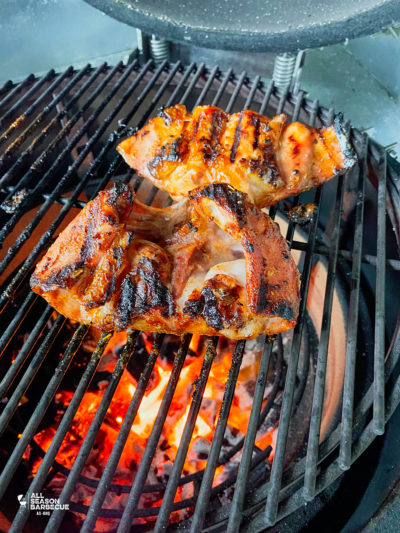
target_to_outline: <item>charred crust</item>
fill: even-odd
[[[114,259],[120,259],[123,253],[123,250],[121,246],[116,246],[113,251],[113,255]]]
[[[254,253],[254,245],[250,242],[248,240],[247,236],[244,236],[243,240],[244,242],[244,246],[246,250],[250,253]]]
[[[194,232],[194,233],[198,231],[198,227],[197,227],[190,221],[186,223],[188,224],[187,225],[189,229],[189,232]]]
[[[232,146],[230,157],[231,164],[232,162],[233,164],[236,158],[237,149],[240,141],[241,133],[241,125],[243,117],[243,111],[239,114],[239,118],[235,131],[234,136],[234,140]]]
[[[123,329],[127,328],[135,317],[142,315],[152,310],[159,310],[163,317],[169,317],[174,311],[174,307],[172,295],[169,289],[161,281],[157,264],[147,257],[142,257],[135,268],[126,276],[122,282],[119,298],[117,305],[117,324],[119,328]]]
[[[46,292],[54,289],[55,286],[59,288],[66,288],[72,285],[71,275],[76,271],[84,266],[84,261],[80,261],[74,264],[68,264],[58,271],[46,277],[44,281],[41,277],[34,273],[31,278],[31,287],[39,286],[43,292]]]
[[[269,137],[264,139],[263,143],[259,142],[261,124],[259,120],[257,123],[253,117],[251,123],[255,126],[255,139],[252,146],[259,149],[262,155],[257,158],[245,160],[241,163],[246,163],[251,171],[257,174],[260,179],[276,187],[279,175],[279,171],[277,165],[275,155],[275,148],[271,138]]]
[[[217,299],[210,287],[206,286],[203,289],[198,299],[192,299],[187,301],[184,307],[183,312],[187,314],[192,318],[199,316],[199,315],[203,317],[208,326],[214,328],[215,330],[219,330],[223,329],[223,324],[221,314],[217,308]]]
[[[344,169],[348,169],[352,167],[357,161],[357,157],[355,152],[351,145],[349,133],[346,128],[344,118],[342,113],[338,113],[335,118],[333,124],[338,142],[342,153],[344,158],[343,165]]]
[[[172,120],[171,116],[169,114],[166,110],[169,109],[165,106],[161,106],[158,111],[157,115],[155,116],[160,117],[163,119],[164,123],[167,127],[171,124]]]
[[[118,315],[117,322],[118,326],[122,329],[128,327],[130,321],[134,311],[135,301],[136,288],[130,276],[126,276],[122,283],[121,288],[120,298],[118,304],[117,311]]]
[[[257,149],[259,146],[260,125],[260,121],[257,115],[252,115],[250,122],[253,125],[254,129],[254,134],[253,149]]]
[[[241,310],[242,304],[238,301],[239,297],[239,289],[236,284],[225,281],[223,275],[218,275],[208,280],[200,293],[196,290],[185,304],[183,312],[193,318],[201,316],[205,321],[208,326],[218,331],[224,328],[233,326],[238,327],[242,324],[241,315]]]
[[[281,300],[281,301],[277,303],[271,308],[272,314],[279,316],[284,319],[289,321],[293,320],[297,317],[296,316],[289,302],[285,300]]]
[[[173,141],[165,144],[160,147],[154,158],[151,159],[147,165],[149,170],[152,174],[156,171],[157,167],[164,162],[180,162],[183,158],[186,151],[187,142],[182,135]]]
[[[242,228],[246,225],[246,209],[245,204],[246,202],[245,195],[227,184],[216,183],[190,192],[189,195],[192,200],[199,198],[208,198],[225,210],[235,218],[239,227]]]
[[[202,144],[201,152],[203,153],[203,158],[204,162],[209,163],[215,160],[219,153],[218,146],[218,142],[220,133],[222,128],[226,121],[226,116],[224,112],[220,109],[214,108],[211,114],[211,119],[210,126],[211,124],[210,138],[205,137],[200,139],[200,141]]]
[[[122,215],[127,207],[126,202],[128,203],[128,207],[131,207],[133,204],[133,194],[131,188],[126,184],[122,182],[117,181],[113,184],[112,188],[107,191],[108,195],[104,202],[110,206],[110,207],[115,208],[118,214]]]

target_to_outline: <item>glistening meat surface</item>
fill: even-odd
[[[134,135],[121,142],[117,148],[127,163],[142,176],[150,180],[159,188],[168,191],[175,200],[187,196],[192,189],[212,183],[226,183],[247,194],[250,200],[259,207],[271,205],[286,197],[299,194],[304,191],[321,184],[354,165],[356,158],[348,139],[341,115],[336,118],[331,126],[319,129],[311,128],[299,122],[285,124],[286,116],[281,114],[269,119],[251,110],[229,115],[218,107],[204,106],[196,107],[191,115],[182,104],[165,109]]]
[[[299,305],[299,273],[277,224],[247,200],[246,195],[227,185],[214,184],[191,191],[189,198],[164,209],[148,207],[135,200],[133,192],[128,185],[116,184],[101,193],[88,204],[59,236],[38,264],[31,279],[31,287],[64,316],[106,331],[131,328],[179,334],[187,332],[214,335],[223,335],[232,339],[253,338],[263,333],[276,334],[293,327],[296,322]]]

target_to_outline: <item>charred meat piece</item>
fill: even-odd
[[[302,225],[307,223],[311,221],[313,217],[316,207],[315,203],[309,203],[305,204],[292,206],[289,205],[285,207],[289,220],[298,224]]]
[[[252,338],[264,333],[273,335],[293,327],[296,322],[299,305],[299,273],[276,223],[247,200],[246,195],[227,185],[213,184],[192,191],[189,198],[164,209],[145,206],[136,200],[130,186],[114,184],[91,201],[59,236],[38,264],[31,279],[31,287],[64,316],[104,331],[119,330],[130,328],[179,334],[186,332],[225,336],[233,339]]]
[[[212,183],[226,183],[247,194],[250,200],[259,207],[271,205],[286,197],[299,194],[304,191],[321,184],[354,165],[356,157],[344,128],[343,119],[339,114],[331,126],[320,129],[310,128],[298,122],[285,124],[286,116],[281,114],[270,119],[250,110],[230,115],[217,107],[209,106],[196,107],[191,115],[183,105],[176,105],[163,111],[134,135],[121,142],[117,148],[128,164],[142,176],[150,180],[159,188],[167,191],[176,200],[188,195],[191,190]]]

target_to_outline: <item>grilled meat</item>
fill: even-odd
[[[338,116],[330,127],[319,129],[310,128],[298,122],[285,124],[286,116],[281,114],[269,119],[251,110],[229,115],[217,107],[209,106],[196,107],[191,115],[182,104],[163,110],[158,117],[152,118],[145,127],[120,143],[117,149],[129,165],[159,188],[168,191],[175,200],[187,195],[192,189],[212,183],[226,183],[247,194],[250,200],[259,207],[271,205],[286,197],[299,194],[328,180],[353,165],[356,159],[344,129],[342,116]]]
[[[276,334],[292,327],[296,322],[299,304],[299,274],[277,224],[248,201],[246,195],[227,185],[213,184],[193,190],[187,199],[164,209],[148,207],[135,200],[133,192],[128,185],[115,184],[109,189],[101,192],[80,213],[59,236],[38,264],[31,280],[31,287],[59,312],[69,318],[105,331],[131,328],[180,334],[187,332],[226,336],[233,339],[252,338],[264,333]]]

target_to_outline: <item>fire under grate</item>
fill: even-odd
[[[19,85],[7,84],[0,89],[1,201],[0,309],[2,313],[0,349],[2,411],[0,421],[2,457],[0,481],[3,514],[13,522],[10,531],[21,531],[34,518],[48,533],[62,528],[78,515],[82,531],[92,531],[105,517],[110,531],[147,530],[199,530],[259,531],[293,512],[339,478],[380,433],[400,400],[398,311],[388,308],[385,277],[399,275],[400,210],[399,191],[400,165],[366,135],[352,129],[352,138],[360,164],[347,174],[291,200],[291,205],[312,201],[317,207],[310,222],[301,228],[286,218],[284,202],[270,208],[298,259],[302,276],[300,317],[292,335],[285,339],[261,339],[260,360],[253,400],[244,435],[226,449],[226,430],[248,342],[238,341],[231,349],[231,359],[204,469],[188,474],[183,473],[191,440],[223,340],[206,339],[173,465],[162,483],[148,483],[148,476],[193,339],[188,335],[173,341],[160,334],[146,337],[131,330],[101,391],[101,398],[70,469],[55,459],[104,357],[111,335],[102,335],[86,361],[73,367],[76,377],[69,402],[59,419],[49,449],[45,452],[35,441],[90,331],[86,326],[70,324],[27,288],[32,268],[68,218],[113,180],[129,181],[147,203],[168,202],[155,188],[146,187],[115,153],[115,144],[134,127],[140,127],[163,106],[183,103],[190,109],[199,104],[217,105],[232,113],[248,107],[269,116],[285,111],[290,121],[298,120],[317,126],[331,123],[335,113],[300,93],[290,94],[245,75],[204,66],[132,61],[129,65],[71,68],[57,74],[52,70],[40,79],[31,75]],[[132,483],[115,483],[114,475],[132,427],[140,411],[158,360],[169,341],[174,345],[166,386]],[[136,377],[136,385],[100,480],[82,474],[122,379],[145,342],[150,346]],[[58,498],[71,509],[55,509],[50,516],[35,517],[27,506],[19,506],[16,495],[22,492],[28,502],[32,493],[45,493],[55,475],[65,476]],[[12,488],[19,470],[26,460],[26,448],[41,457],[36,473],[21,487]],[[277,419],[272,443],[264,448],[255,445],[259,428],[274,411]],[[215,485],[216,469],[236,456],[240,459],[221,483]],[[334,316],[336,307],[342,308],[343,344],[332,344],[339,330]],[[73,501],[78,484],[93,488],[89,501]],[[127,495],[122,508],[105,505],[110,494]],[[154,505],[141,506],[143,494],[157,493]],[[306,427],[302,436],[295,425],[296,411]],[[336,345],[335,367],[344,366],[340,376],[330,366]],[[319,296],[319,306],[312,311],[310,294]],[[336,386],[336,396],[331,407],[327,399]],[[188,484],[192,491],[187,497],[182,489]],[[314,290],[315,278],[319,278],[319,292]],[[16,350],[16,338],[24,337]]]

